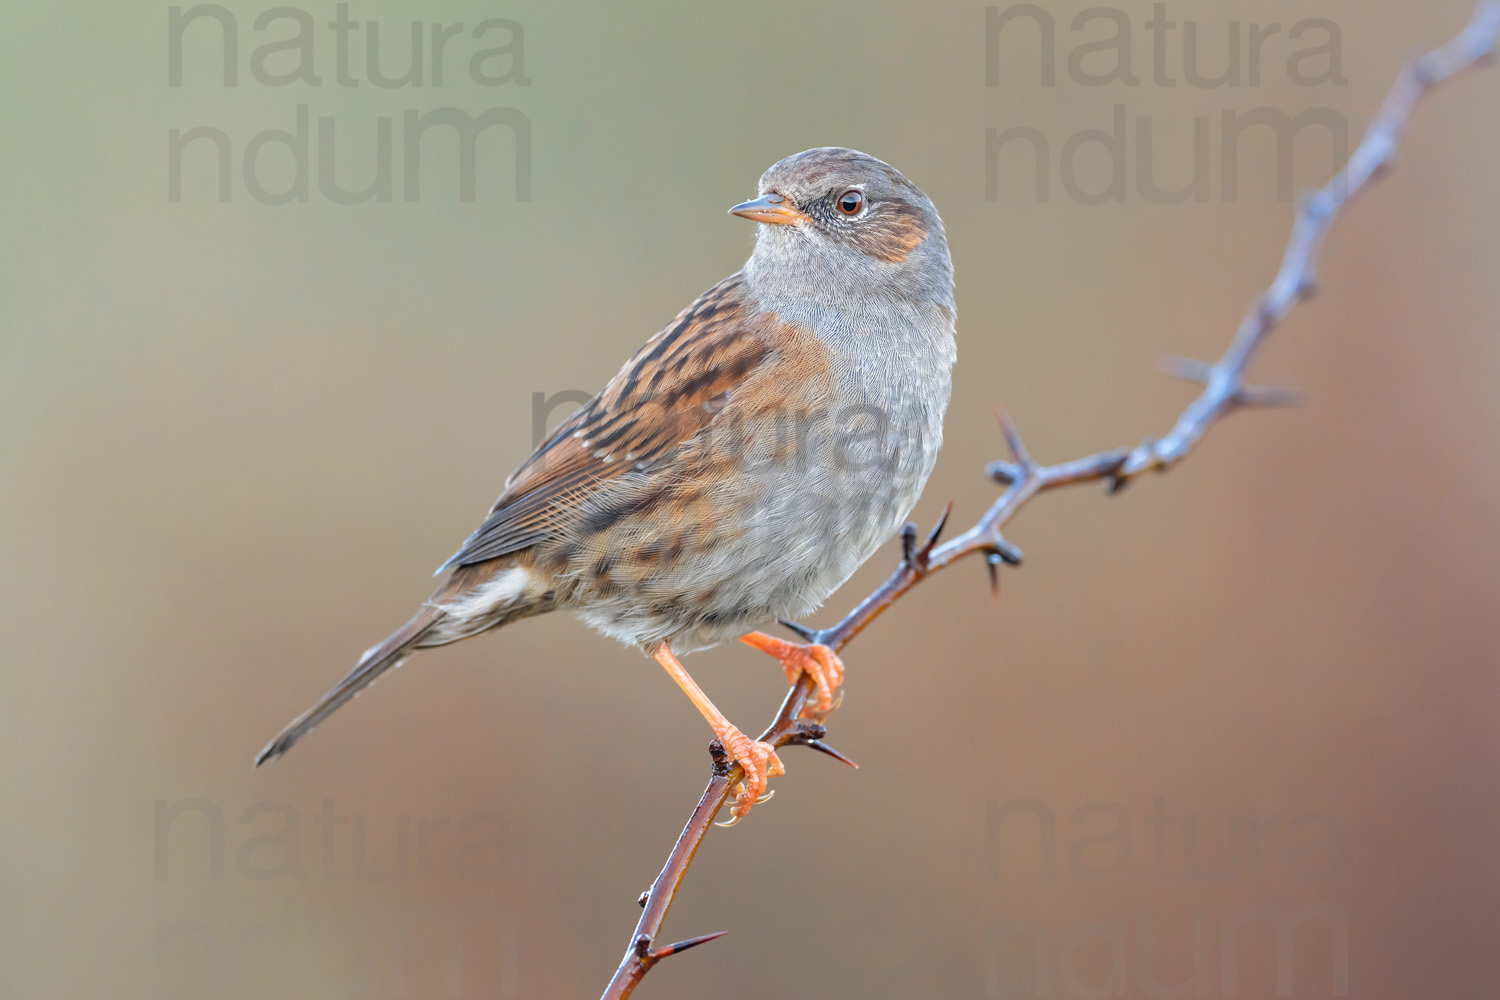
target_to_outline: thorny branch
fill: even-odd
[[[1483,0],[1466,28],[1448,43],[1406,64],[1346,166],[1324,187],[1301,201],[1280,269],[1267,291],[1253,302],[1225,353],[1214,364],[1172,358],[1168,371],[1205,386],[1165,436],[1049,467],[1033,460],[1005,411],[997,412],[1012,458],[989,464],[987,474],[1008,488],[975,525],[942,545],[937,543],[948,512],[919,546],[915,526],[908,525],[902,535],[903,557],[894,574],[836,625],[822,631],[782,622],[804,639],[839,650],[916,584],[967,556],[984,554],[997,587],[999,563],[1019,564],[1021,554],[1000,531],[1028,501],[1043,491],[1100,480],[1114,493],[1147,471],[1165,471],[1186,456],[1211,426],[1232,411],[1245,407],[1288,405],[1297,399],[1290,390],[1246,384],[1243,374],[1271,331],[1315,289],[1314,265],[1333,221],[1352,198],[1393,166],[1398,145],[1417,103],[1431,88],[1463,70],[1492,60],[1500,31],[1500,0]],[[626,998],[659,960],[721,936],[723,931],[656,948],[653,943],[699,846],[740,775],[714,741],[712,777],[656,881],[640,900],[643,911],[623,960],[602,997]],[[761,740],[776,746],[807,745],[852,764],[823,742],[825,726],[801,717],[813,687],[805,674],[791,689]]]

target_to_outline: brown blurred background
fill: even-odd
[[[252,770],[253,753],[410,611],[534,440],[533,394],[597,389],[641,341],[748,254],[750,226],[723,214],[775,159],[816,144],[854,145],[895,163],[944,212],[957,269],[961,349],[944,455],[917,513],[925,525],[950,497],[967,524],[995,495],[980,468],[1001,453],[990,405],[1004,401],[1043,460],[1067,459],[1165,430],[1192,390],[1155,372],[1163,353],[1213,358],[1278,261],[1292,214],[1276,183],[1321,184],[1332,168],[1328,128],[1308,127],[1283,166],[1268,130],[1243,137],[1233,197],[1223,191],[1222,114],[1316,109],[1356,139],[1405,55],[1458,29],[1466,2],[1169,3],[1159,79],[1150,3],[1126,2],[1071,28],[1084,3],[1055,6],[1056,84],[1046,87],[1035,18],[1003,27],[987,87],[985,4],[610,4],[350,4],[350,87],[337,81],[335,4],[308,4],[319,85],[257,81],[252,53],[297,31],[287,14],[256,30],[267,5],[233,3],[240,77],[226,88],[217,24],[205,18],[185,30],[181,84],[172,87],[167,5],[30,4],[7,11],[0,278],[0,605],[6,649],[0,680],[0,993],[12,997],[552,997],[597,995],[625,947],[637,907],[702,786],[709,733],[658,667],[556,615],[416,659],[274,767]],[[1309,391],[1305,409],[1233,417],[1182,467],[1109,500],[1088,488],[1038,501],[1010,529],[1029,559],[993,604],[977,563],[925,584],[848,650],[849,691],[832,742],[863,765],[857,773],[794,750],[775,802],[709,839],[665,928],[672,939],[728,928],[731,936],[658,968],[640,996],[1162,996],[1197,969],[1197,996],[1277,996],[1279,955],[1296,997],[1477,995],[1496,979],[1497,765],[1500,383],[1500,70],[1446,88],[1420,111],[1397,172],[1340,224],[1328,248],[1321,295],[1278,332],[1255,374]],[[480,138],[475,199],[462,201],[452,137],[430,136],[418,199],[403,197],[404,113],[516,108],[532,129],[530,200],[517,200],[513,144],[502,126]],[[450,23],[512,18],[522,54],[493,54],[476,82],[467,60],[516,39],[507,25],[447,42],[444,82],[395,88],[371,85],[363,47],[376,21],[388,77],[405,71],[412,16]],[[257,133],[295,129],[300,104],[310,116],[309,200],[269,206],[249,191],[241,157]],[[784,688],[779,670],[751,651],[729,647],[692,658],[695,675],[747,729],[769,718]],[[1085,206],[1064,185],[1060,157],[1071,136],[1112,126],[1118,104],[1129,122],[1123,200]],[[320,193],[317,119],[331,119],[344,189],[373,178],[378,118],[394,122],[393,199],[340,205]],[[1198,116],[1209,122],[1206,198],[1168,206],[1140,186],[1138,121],[1151,130],[1156,184],[1187,184]],[[187,147],[176,201],[169,192],[169,131],[215,127],[232,143],[231,199],[219,201],[212,139]],[[1046,199],[1020,142],[986,166],[987,129],[1034,128],[1050,144]],[[1126,29],[1138,83],[1089,83],[1119,52],[1070,53]],[[1213,89],[1184,76],[1186,21],[1202,76],[1222,74],[1237,21],[1242,79]],[[890,570],[894,545],[836,596],[814,624],[830,623]],[[1111,166],[1097,143],[1076,148],[1076,183],[1103,190]],[[289,153],[268,143],[257,170],[266,191],[291,183]],[[1272,22],[1251,81],[1249,32]],[[290,72],[297,55],[281,51],[263,72]]]

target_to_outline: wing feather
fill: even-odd
[[[712,424],[724,407],[724,399],[765,363],[773,348],[747,298],[743,273],[737,273],[714,286],[643,346],[596,397],[561,424],[511,477],[484,522],[438,572],[527,550],[580,513],[590,495],[603,484],[624,476],[648,474]]]

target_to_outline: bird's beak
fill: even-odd
[[[757,222],[781,225],[793,225],[808,218],[778,194],[769,193],[758,198],[737,205],[728,210],[731,214]]]

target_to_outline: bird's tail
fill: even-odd
[[[426,603],[415,617],[377,645],[366,651],[352,671],[308,710],[289,724],[279,735],[260,752],[255,761],[257,766],[281,756],[312,729],[387,671],[399,666],[407,652],[423,638],[445,615],[443,610]]]

